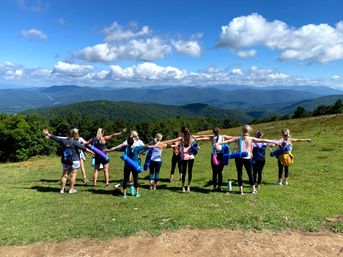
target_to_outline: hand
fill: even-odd
[[[49,138],[51,136],[48,129],[46,128],[44,128],[43,131],[44,136],[47,138]]]

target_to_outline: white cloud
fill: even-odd
[[[330,80],[337,81],[341,80],[341,77],[338,75],[334,75],[330,78],[332,79]]]
[[[172,40],[171,42],[172,44],[175,48],[177,53],[182,54],[189,55],[194,57],[198,57],[201,55],[202,51],[202,49],[198,41],[194,40],[187,41],[179,40]]]
[[[84,65],[72,64],[60,61],[54,66],[52,73],[54,74],[58,74],[66,76],[77,77],[84,76],[88,74],[93,71],[93,67],[89,65]]]
[[[188,73],[184,70],[181,70],[177,68],[169,66],[163,67],[154,63],[146,62],[141,64],[126,68],[122,68],[118,65],[114,65],[110,66],[111,70],[111,78],[118,80],[144,81],[178,81],[185,77]]]
[[[254,49],[250,49],[252,50],[244,51],[240,51],[236,54],[240,57],[243,58],[247,59],[245,58],[250,58],[256,55],[256,50]]]
[[[111,65],[107,68],[97,69],[89,65],[74,64],[60,61],[51,70],[37,67],[33,68],[26,68],[20,65],[10,62],[6,62],[0,63],[0,83],[6,84],[10,83],[19,85],[38,86],[72,84],[83,86],[103,86],[107,85],[118,86],[131,86],[176,85],[193,86],[197,85],[212,86],[219,84],[234,85],[267,86],[274,86],[285,85],[289,86],[306,85],[324,85],[338,88],[342,88],[340,76],[335,75],[326,80],[320,79],[313,79],[286,74],[272,69],[260,68],[256,66],[246,69],[239,67],[232,67],[228,69],[222,68],[210,67],[201,71],[190,71],[171,66],[163,66],[150,62],[146,62],[136,65],[125,67],[117,65]]]
[[[271,49],[275,49],[281,51],[279,59],[284,60],[297,60],[310,62],[314,61],[324,63],[340,59],[343,59],[343,23],[341,20],[334,28],[327,24],[321,24],[317,25],[311,24],[305,25],[299,28],[289,27],[286,23],[277,20],[270,22],[260,15],[256,14],[238,17],[234,19],[227,25],[222,27],[222,31],[217,46],[220,47],[225,47],[238,50],[238,49],[260,45],[263,45]]]
[[[37,29],[29,29],[27,30],[22,30],[21,33],[24,38],[33,39],[43,40],[47,40],[48,38],[48,36],[43,32]]]
[[[78,52],[76,55],[78,57],[91,62],[109,62],[121,60],[128,60],[151,61],[162,58],[166,55],[171,52],[171,47],[158,38],[156,37],[154,38],[142,39],[138,40],[134,39],[131,40],[125,44],[114,44],[104,43],[96,45],[91,47],[87,47]]]
[[[139,28],[137,24],[132,21],[127,28],[122,26],[115,22],[111,26],[104,29],[104,42],[94,45],[85,47],[74,54],[74,57],[91,62],[104,62],[106,63],[124,60],[145,61],[151,62],[160,59],[164,58],[175,50],[176,53],[196,57],[200,56],[202,52],[202,47],[198,40],[202,37],[202,33],[197,33],[191,36],[190,40],[175,39],[154,34],[152,30],[147,25]]]
[[[231,70],[231,74],[236,75],[242,75],[243,74],[242,70],[238,68],[235,68]]]
[[[131,30],[127,30],[114,21],[111,26],[107,28],[104,29],[105,37],[105,41],[108,42],[113,42],[127,40],[135,38],[139,38],[150,34],[151,32],[148,26],[143,26],[141,30],[137,32]],[[136,27],[136,25],[132,25],[131,27]]]

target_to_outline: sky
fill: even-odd
[[[193,0],[93,0],[0,0],[0,88],[39,87],[57,85],[72,85],[101,87],[106,86],[113,87],[168,86],[181,85],[190,86],[247,85],[260,87],[269,86],[298,86],[302,85],[327,86],[343,90],[343,1],[337,0]]]

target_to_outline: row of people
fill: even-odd
[[[294,142],[311,142],[311,139],[297,139],[291,138],[289,129],[282,129],[283,137],[279,140],[262,139],[263,135],[261,132],[257,132],[255,137],[250,136],[252,129],[248,124],[242,127],[242,136],[236,136],[220,135],[219,128],[213,129],[213,135],[192,135],[187,127],[182,127],[176,138],[170,140],[162,141],[162,135],[158,132],[153,143],[146,145],[140,140],[136,131],[132,131],[130,136],[126,141],[119,145],[110,149],[106,149],[106,143],[114,137],[121,134],[127,130],[120,132],[105,136],[102,129],[98,129],[97,136],[83,143],[90,144],[105,152],[116,151],[123,151],[135,162],[139,162],[139,154],[151,148],[153,150],[150,165],[149,183],[150,189],[156,189],[158,185],[160,171],[162,163],[162,148],[168,147],[172,147],[173,151],[170,180],[173,180],[176,165],[178,165],[181,179],[183,192],[190,191],[192,178],[192,173],[195,156],[193,145],[197,141],[212,141],[211,162],[213,187],[213,191],[221,191],[223,176],[224,161],[223,144],[237,143],[239,152],[247,152],[246,156],[234,159],[237,171],[237,177],[239,189],[239,193],[243,195],[243,166],[245,167],[251,188],[251,193],[255,194],[262,181],[262,172],[265,161],[265,150],[267,145],[283,147]],[[127,186],[128,182],[133,180],[136,197],[140,196],[138,180],[138,172],[125,162],[124,169],[123,194],[125,198],[127,194]],[[70,175],[71,185],[69,192],[77,192],[74,188],[76,173],[79,164],[67,164],[62,157],[63,173],[61,179],[61,193],[64,192],[65,183],[67,175]],[[105,159],[95,153],[95,163],[93,177],[93,184],[95,187],[97,180],[101,164],[103,167],[106,187],[109,185],[109,158]],[[76,140],[80,138],[77,130],[72,130],[67,140],[51,135],[46,128],[43,134],[59,142],[64,150],[68,147],[68,141],[72,138]],[[283,165],[278,158],[279,176],[278,184],[288,184],[288,167]],[[79,143],[73,145],[75,153],[78,148],[81,152],[89,151],[94,155],[89,149]],[[282,182],[283,169],[286,173]],[[82,158],[78,158],[77,162],[82,163]],[[186,176],[188,172],[187,186],[186,183]],[[83,178],[86,177],[83,169]],[[257,157],[254,161],[253,156]]]

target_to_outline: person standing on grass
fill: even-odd
[[[248,156],[246,157],[236,158],[235,161],[237,172],[239,191],[240,194],[243,195],[243,181],[242,177],[243,175],[242,170],[243,172],[243,165],[245,168],[249,179],[249,183],[251,187],[251,194],[256,194],[257,193],[254,182],[252,164],[252,151],[253,143],[269,143],[273,144],[274,141],[266,139],[261,139],[249,136],[252,131],[251,125],[246,125],[242,127],[242,136],[238,137],[233,137],[228,140],[216,143],[218,145],[235,142],[239,143],[238,144],[238,152],[247,152]]]
[[[177,138],[170,140],[160,142],[163,144],[173,144],[177,142],[179,142],[180,146],[180,153],[182,176],[182,192],[186,192],[185,184],[187,169],[188,171],[188,177],[187,192],[190,192],[190,188],[192,179],[192,173],[195,156],[194,148],[196,141],[195,141],[197,137],[200,141],[201,136],[194,136],[192,135],[187,127],[182,127],[181,129],[180,136]]]
[[[215,192],[221,192],[221,188],[223,179],[223,170],[224,166],[223,159],[222,145],[215,145],[219,142],[223,142],[224,140],[228,140],[232,138],[231,136],[221,135],[220,134],[220,130],[218,127],[214,128],[213,129],[213,135],[207,135],[201,136],[201,140],[206,140],[211,141],[212,145],[211,157],[212,179],[213,183],[213,187],[212,191]]]
[[[88,183],[89,181],[86,175],[86,171],[84,165],[85,160],[86,162],[86,152],[80,150],[80,166],[82,174],[83,180],[84,183]],[[84,138],[80,137],[79,130],[76,128],[73,129],[73,130],[75,137],[75,138],[81,145],[85,145],[86,141]]]
[[[67,139],[63,139],[49,133],[48,129],[46,127],[43,131],[46,138],[51,138],[56,141],[61,145],[63,152],[61,160],[63,170],[61,178],[61,186],[60,193],[65,193],[65,187],[69,175],[70,178],[70,185],[69,194],[75,193],[78,191],[74,188],[76,180],[77,171],[80,166],[80,158],[78,150],[89,152],[92,154],[94,154],[93,152],[82,145],[75,139],[75,135],[74,130],[70,130]]]
[[[110,135],[104,135],[104,132],[102,128],[98,128],[97,132],[96,137],[92,138],[85,142],[86,145],[91,143],[95,147],[102,151],[106,150],[106,145],[108,141],[109,141],[115,136],[121,135],[124,132],[126,132],[126,128],[121,132],[114,133]],[[104,175],[105,179],[105,187],[109,187],[109,167],[110,159],[108,158],[107,160],[96,154],[95,157],[95,163],[93,177],[93,187],[95,187],[97,182],[98,175],[100,168],[101,163],[103,166]]]
[[[288,147],[286,146],[292,147],[292,143],[295,142],[312,142],[312,140],[310,139],[299,139],[291,138],[290,131],[289,129],[285,128],[284,127],[281,131],[283,137],[278,141],[276,142],[279,146],[279,148]],[[280,158],[277,157],[278,161],[278,181],[275,182],[276,185],[280,185],[280,186],[284,185],[288,185],[289,166],[285,166],[281,163]],[[284,179],[282,179],[283,177],[283,169],[284,171]]]
[[[157,133],[155,136],[154,143],[151,145],[156,147],[152,148],[152,153],[150,162],[149,167],[150,174],[149,175],[149,182],[150,190],[156,190],[158,185],[159,179],[159,175],[162,163],[162,148],[168,146],[165,144],[161,144],[162,138],[163,137],[161,133]]]
[[[265,165],[265,151],[268,145],[273,146],[276,144],[259,143],[255,142],[253,144],[253,155],[252,159],[253,167],[253,176],[256,190],[258,190],[260,187],[262,180],[262,172]],[[255,135],[256,138],[261,138],[263,137],[263,133],[259,131],[257,131]]]
[[[180,151],[180,147],[179,142],[175,142],[175,144],[171,145],[173,153],[172,155],[171,164],[170,181],[171,182],[173,181],[176,165],[177,165],[180,176],[180,181],[182,178],[181,168],[181,164],[180,155],[181,157]],[[175,137],[178,137],[178,132],[175,132]]]
[[[105,150],[109,152],[112,151],[124,151],[127,156],[133,161],[137,164],[140,165],[139,160],[139,156],[140,152],[145,151],[150,148],[156,147],[156,145],[154,146],[147,146],[143,145],[139,146],[134,146],[134,140],[131,136],[126,140],[127,144],[127,145],[123,147],[117,148],[119,147],[112,147],[111,149]],[[123,197],[126,198],[127,196],[127,186],[130,179],[130,174],[132,174],[134,187],[135,187],[135,196],[140,198],[141,194],[139,188],[138,177],[139,173],[131,166],[126,162],[124,162],[124,167],[123,174],[124,172],[123,189]]]

